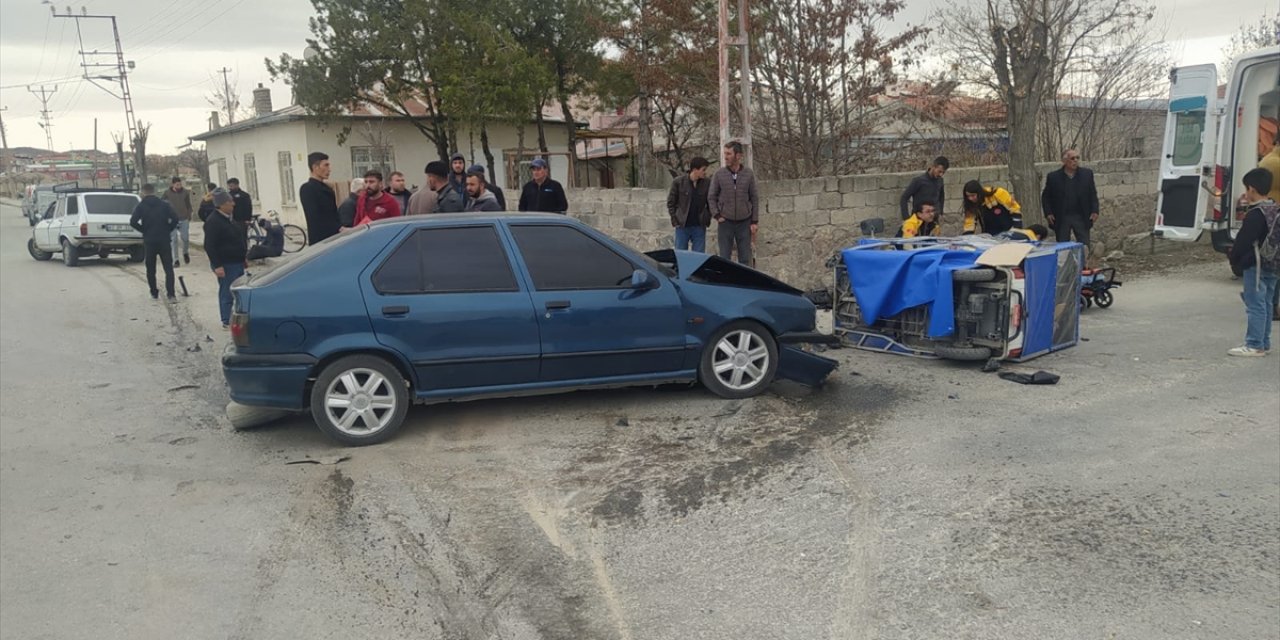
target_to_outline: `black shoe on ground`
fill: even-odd
[[[159,297],[159,292],[157,291],[152,291],[150,295],[153,300],[157,300]]]
[[[175,260],[173,265],[176,269],[177,268],[181,266],[181,262],[177,260]]]
[[[173,294],[168,294],[167,297],[167,301],[170,303],[176,303],[177,301],[176,296]]]
[[[190,258],[188,253],[184,253],[183,255],[183,259],[186,264],[190,264]]]

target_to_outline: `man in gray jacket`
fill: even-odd
[[[758,228],[759,199],[756,181],[752,170],[742,165],[743,149],[741,142],[734,141],[725,144],[723,154],[724,164],[714,175],[709,188],[708,203],[712,217],[718,222],[717,234],[720,258],[731,259],[736,245],[739,264],[753,265],[752,239]]]
[[[173,267],[179,266],[178,258],[180,254],[184,261],[189,264],[189,230],[193,209],[190,193],[185,189],[181,178],[176,176],[171,179],[171,187],[164,192],[163,198],[174,211],[178,220],[178,226],[172,234],[172,247]]]

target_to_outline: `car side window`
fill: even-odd
[[[67,211],[67,215],[78,215],[78,198],[74,197],[67,197],[66,200]]]
[[[600,242],[579,230],[565,225],[513,225],[511,229],[537,290],[575,290],[628,288],[635,267],[631,262]]]
[[[382,294],[491,292],[517,291],[518,287],[507,256],[493,226],[471,226],[466,227],[419,229],[403,242],[374,274],[373,281],[375,288]]]
[[[56,214],[57,202],[50,204],[43,215],[43,219],[47,220],[53,218]]]

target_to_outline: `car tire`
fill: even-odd
[[[78,267],[79,259],[78,249],[70,244],[66,238],[63,238],[61,242],[62,252],[64,265],[68,267]]]
[[[768,388],[777,373],[779,358],[776,342],[770,332],[757,322],[746,320],[739,320],[725,325],[712,334],[704,347],[700,357],[699,378],[703,385],[714,394],[727,399],[739,399],[758,395]]]
[[[135,263],[139,263],[143,261],[145,257],[145,252],[143,247],[139,246],[130,247],[128,261]]]
[[[322,432],[337,441],[349,446],[362,446],[383,442],[391,438],[402,426],[410,401],[409,392],[404,378],[398,369],[382,357],[366,355],[345,356],[331,363],[322,370],[312,388],[310,401],[313,419]]]
[[[968,347],[949,345],[938,345],[933,350],[936,355],[945,359],[963,361],[975,361],[986,360],[992,357],[992,352],[989,347],[981,346],[968,346]]]
[[[996,279],[996,273],[993,269],[985,268],[976,268],[974,269],[959,269],[952,272],[953,282],[988,282]]]
[[[35,242],[34,238],[29,238],[27,245],[28,251],[33,258],[38,261],[47,261],[51,259],[53,254],[39,249]]]

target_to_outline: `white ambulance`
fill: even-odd
[[[1245,212],[1236,206],[1243,191],[1242,178],[1246,172],[1258,166],[1260,158],[1271,148],[1280,120],[1280,46],[1245,53],[1233,61],[1223,96],[1219,97],[1217,69],[1210,64],[1174,68],[1171,74],[1170,99],[1163,144],[1154,235],[1175,240],[1196,241],[1204,230],[1209,230],[1214,249],[1226,253]]]

